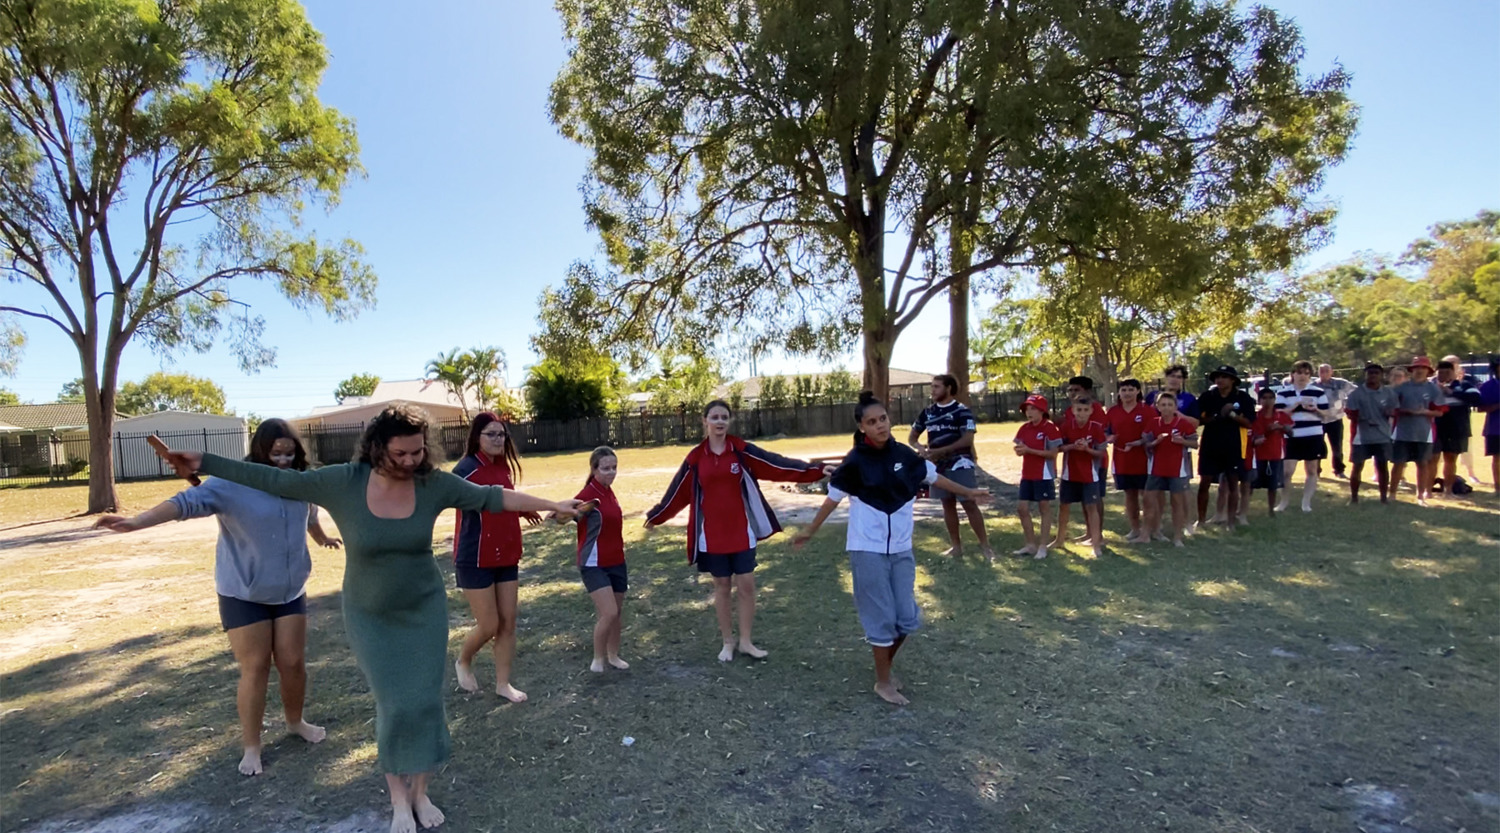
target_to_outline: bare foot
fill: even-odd
[[[874,690],[879,697],[887,702],[897,705],[907,705],[910,701],[890,682],[885,683],[875,683]]]
[[[724,643],[718,655],[719,662],[731,662],[734,657],[734,643]]]
[[[989,561],[994,561],[996,557],[996,553],[992,547],[988,545],[984,545],[982,548],[982,555]]]
[[[1184,541],[1180,538],[1172,540],[1174,547],[1181,548],[1185,546]]]
[[[1046,547],[1042,547],[1037,550],[1033,556],[1033,560],[1042,560],[1047,557],[1048,551]]]
[[[431,801],[428,796],[424,795],[415,800],[412,808],[418,824],[424,828],[436,828],[445,821],[445,816]]]
[[[764,659],[768,654],[768,652],[755,646],[753,643],[741,641],[738,647],[739,652],[747,655],[755,659]]]
[[[1249,515],[1242,514],[1237,517],[1236,522],[1238,526],[1245,527],[1250,525]]]
[[[455,662],[455,669],[458,684],[462,690],[472,693],[479,691],[479,685],[470,667],[460,660]]]
[[[1170,540],[1163,532],[1158,531],[1153,535],[1153,540],[1160,542],[1166,542]]]
[[[1140,543],[1144,540],[1139,532],[1134,530],[1127,534],[1124,540],[1127,543]]]
[[[952,546],[942,553],[943,556],[950,557],[963,557],[963,548],[959,545]]]
[[[592,661],[589,667],[589,670],[594,673],[603,673],[605,669],[603,661],[596,657]]]
[[[393,804],[393,814],[389,833],[416,833],[416,821],[408,804]]]
[[[243,775],[252,776],[261,774],[263,771],[259,747],[246,747],[238,767],[239,772]]]
[[[1105,549],[1103,543],[1098,543],[1093,546],[1092,551],[1095,558],[1102,558],[1105,554]]]
[[[1018,556],[1034,555],[1037,549],[1031,545],[1027,545],[1020,548],[1013,552],[1013,555]]]
[[[897,691],[904,691],[904,683],[893,671],[890,675],[890,679],[892,684]]]
[[[1046,549],[1067,550],[1067,542],[1059,538],[1055,538],[1042,549]]]
[[[630,666],[628,662],[617,656],[614,656],[607,659],[609,665],[614,668],[621,670],[627,670]]]
[[[1422,497],[1418,497],[1416,502],[1419,507],[1427,507],[1428,505],[1427,499]]]
[[[304,720],[294,724],[288,724],[288,731],[301,737],[307,742],[316,744],[322,741],[326,738],[326,731],[323,727],[311,724]]]
[[[508,683],[502,684],[497,683],[496,694],[502,697],[513,703],[518,703],[525,702],[528,698],[527,694]]]

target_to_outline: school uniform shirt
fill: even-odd
[[[1192,419],[1197,419],[1200,413],[1199,404],[1193,394],[1184,390],[1178,392],[1177,397],[1179,415]],[[1153,407],[1159,394],[1165,391],[1152,390],[1147,393],[1146,404]]]
[[[781,531],[779,522],[758,486],[759,479],[811,483],[822,479],[822,469],[814,464],[781,456],[731,435],[722,454],[713,454],[706,439],[688,453],[661,501],[646,514],[651,525],[664,523],[684,508],[689,508],[688,560],[692,564],[700,553],[733,554],[755,548],[756,542]]]
[[[1346,408],[1347,397],[1353,392],[1354,384],[1348,380],[1338,377],[1333,377],[1327,382],[1316,382],[1327,394],[1329,402],[1329,408],[1322,417],[1325,424],[1339,421],[1343,418]]]
[[[491,568],[518,566],[522,553],[520,516],[517,512],[457,511],[454,538],[454,559],[456,567]],[[475,485],[513,487],[513,479],[508,463],[502,458],[492,458],[481,451],[474,455],[464,456],[453,469],[453,474]]]
[[[1500,379],[1492,378],[1483,383],[1480,387],[1480,405],[1485,406],[1500,406]],[[1481,434],[1486,437],[1500,436],[1500,410],[1492,410],[1487,413]]]
[[[860,433],[856,433],[853,447],[830,478],[827,497],[836,503],[849,499],[849,516],[846,532],[846,550],[889,554],[904,553],[912,550],[914,500],[923,486],[933,484],[939,475],[934,463],[920,457],[913,449],[890,438],[882,449],[875,447]]]
[[[1070,450],[1064,452],[1064,468],[1063,479],[1070,482],[1095,483],[1102,480],[1098,466],[1098,460],[1087,451]],[[1103,448],[1107,442],[1104,426],[1099,422],[1091,420],[1084,426],[1069,418],[1060,429],[1064,446],[1070,446],[1080,439],[1087,440],[1089,449]]]
[[[1108,410],[1106,417],[1106,434],[1117,442],[1113,450],[1114,470],[1117,475],[1146,475],[1148,471],[1148,452],[1143,446],[1127,449],[1122,448],[1124,444],[1139,441],[1156,416],[1154,409],[1138,403],[1133,409],[1127,410],[1118,404]]]
[[[588,484],[574,498],[581,501],[599,500],[598,507],[579,520],[577,534],[577,562],[580,567],[610,567],[625,564],[625,554],[623,540],[623,514],[619,503],[611,487],[604,486],[591,477]]]
[[[1039,450],[1055,450],[1063,444],[1062,434],[1056,424],[1045,418],[1038,423],[1024,422],[1018,430],[1014,440],[1029,448]],[[1055,480],[1057,474],[1053,458],[1028,454],[1023,457],[1022,470],[1022,480]]]
[[[1352,445],[1380,445],[1392,442],[1392,419],[1398,406],[1397,397],[1392,388],[1383,385],[1375,389],[1362,385],[1350,394],[1345,404],[1346,412],[1349,416],[1353,427]]]
[[[928,448],[944,447],[959,441],[965,433],[975,433],[977,429],[976,420],[970,409],[956,399],[944,405],[931,404],[921,412],[912,425],[913,431],[926,432]],[[976,458],[971,447],[938,460],[936,465],[939,472],[943,472],[974,467]]]
[[[1245,436],[1243,427],[1233,419],[1221,415],[1222,408],[1227,404],[1232,407],[1232,413],[1254,420],[1256,411],[1255,402],[1246,391],[1236,387],[1226,397],[1215,387],[1198,398],[1201,424],[1203,428],[1200,452],[1210,459],[1242,459],[1245,453]]]
[[[1323,435],[1324,414],[1331,408],[1325,391],[1316,384],[1310,384],[1299,390],[1292,383],[1278,387],[1276,395],[1278,408],[1290,414],[1294,422],[1292,436],[1298,438],[1317,437]]]
[[[1256,462],[1268,462],[1284,460],[1286,439],[1290,429],[1294,426],[1294,421],[1289,414],[1273,408],[1269,410],[1263,409],[1258,413],[1250,430],[1252,439],[1252,455]],[[1273,426],[1281,426],[1288,430],[1271,430]],[[1264,442],[1257,445],[1253,441],[1264,437]]]
[[[1196,423],[1179,414],[1168,420],[1158,416],[1150,430],[1161,441],[1150,451],[1149,475],[1170,478],[1192,476],[1191,455],[1187,447],[1171,441],[1171,436],[1188,437],[1196,434]]]
[[[1441,437],[1460,438],[1469,438],[1472,434],[1471,414],[1472,408],[1482,404],[1478,387],[1466,379],[1457,379],[1449,384],[1449,388],[1438,403],[1446,407],[1446,411],[1435,419],[1437,435]]]
[[[1430,380],[1420,383],[1410,379],[1395,388],[1398,408],[1402,410],[1432,410],[1440,406],[1443,395],[1438,386]],[[1397,419],[1395,440],[1405,442],[1435,442],[1434,417],[1405,414],[1398,414]]]

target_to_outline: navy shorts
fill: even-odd
[[[945,472],[939,472],[942,476],[956,484],[970,488],[976,488],[976,469],[970,466],[963,468],[958,468]],[[929,488],[929,495],[932,499],[943,500],[967,500],[938,486],[934,485]]]
[[[1147,490],[1155,492],[1167,492],[1174,494],[1187,492],[1190,486],[1191,478],[1186,476],[1178,477],[1169,477],[1150,475],[1147,482]]]
[[[1468,450],[1470,438],[1469,436],[1457,436],[1440,434],[1438,438],[1438,450],[1444,454],[1466,454]]]
[[[1500,456],[1500,436],[1484,436],[1485,446],[1485,456]]]
[[[1279,490],[1284,487],[1285,473],[1285,464],[1283,460],[1264,460],[1256,463],[1252,480],[1253,488],[1270,491]]]
[[[714,554],[700,553],[696,558],[697,567],[700,572],[707,572],[717,578],[726,578],[731,576],[752,573],[757,565],[756,550],[752,549],[732,554]]]
[[[591,593],[610,586],[615,593],[626,593],[628,586],[628,576],[626,564],[619,564],[605,567],[593,566],[580,566],[580,572],[582,581],[587,592]]]
[[[1060,504],[1066,504],[1081,503],[1085,505],[1095,505],[1101,503],[1103,496],[1098,482],[1079,482],[1063,480],[1061,484],[1060,493]]]
[[[1145,489],[1147,481],[1147,475],[1143,474],[1117,474],[1113,475],[1116,491],[1137,491]]]
[[[1052,501],[1056,499],[1056,490],[1055,483],[1052,479],[1040,480],[1027,480],[1023,479],[1020,483],[1018,500],[1023,503],[1032,502]]]
[[[1407,463],[1425,463],[1430,457],[1432,453],[1432,442],[1406,441],[1396,440],[1394,444],[1392,462],[1400,464]]]
[[[518,569],[516,565],[492,568],[455,565],[455,577],[457,587],[461,589],[486,589],[498,583],[518,581]]]
[[[265,604],[247,601],[219,594],[218,599],[222,628],[226,631],[287,616],[306,614],[306,593],[291,601],[283,604]]]
[[[1300,437],[1294,436],[1289,437],[1286,442],[1286,459],[1303,461],[1310,460],[1321,460],[1326,458],[1328,454],[1327,444],[1325,442],[1325,434],[1319,433],[1313,436]]]
[[[1202,453],[1199,458],[1198,473],[1203,480],[1210,482],[1217,482],[1223,477],[1235,483],[1240,480],[1244,472],[1244,461],[1238,454]]]

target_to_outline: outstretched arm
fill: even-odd
[[[167,500],[146,511],[129,518],[117,515],[103,515],[95,522],[94,527],[115,532],[129,532],[147,528],[169,521],[181,519],[182,515],[177,503],[171,500]]]
[[[691,500],[692,490],[690,471],[690,464],[685,459],[674,477],[661,501],[649,510],[645,514],[644,526],[648,529],[666,522],[687,506]]]
[[[825,468],[817,464],[776,454],[753,444],[746,444],[745,455],[752,472],[757,479],[764,480],[790,482],[817,482],[825,476]]]
[[[283,497],[319,504],[328,503],[334,486],[348,468],[344,465],[328,466],[317,470],[299,471],[230,459],[213,454],[173,450],[167,453],[167,459],[182,477],[197,471]]]
[[[799,549],[807,543],[827,519],[838,505],[838,501],[826,497],[813,520],[808,526],[801,529],[792,539],[792,546]]]

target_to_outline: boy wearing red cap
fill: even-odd
[[[1431,498],[1432,483],[1431,470],[1427,464],[1432,452],[1434,437],[1434,421],[1444,410],[1440,404],[1443,398],[1442,390],[1429,379],[1434,367],[1426,356],[1416,356],[1407,368],[1410,378],[1396,388],[1397,421],[1392,459],[1394,464],[1391,479],[1390,496],[1395,498],[1407,464],[1415,464],[1417,481],[1417,503],[1425,507]]]
[[[1015,454],[1023,458],[1018,505],[1018,513],[1027,544],[1013,554],[1030,555],[1037,559],[1046,558],[1050,523],[1049,510],[1051,501],[1055,499],[1056,459],[1063,441],[1060,430],[1048,417],[1048,403],[1044,396],[1032,395],[1025,400],[1023,411],[1027,420],[1018,430],[1014,440]],[[1040,534],[1035,534],[1030,506],[1032,502],[1037,503],[1040,517]]]

